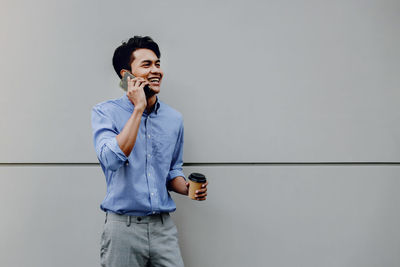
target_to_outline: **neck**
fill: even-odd
[[[149,114],[151,110],[152,112],[152,108],[153,109],[157,99],[156,95],[154,95],[148,99],[147,100],[147,104],[146,109]]]

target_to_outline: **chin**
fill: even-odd
[[[151,90],[156,94],[158,94],[160,91],[160,87],[152,87]]]

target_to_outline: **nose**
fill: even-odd
[[[150,71],[152,73],[160,73],[161,71],[161,69],[155,65],[152,65]]]

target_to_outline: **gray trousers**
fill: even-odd
[[[101,239],[100,261],[102,267],[145,267],[149,266],[166,267],[184,267],[178,243],[177,229],[173,221],[168,213],[146,216],[135,216],[119,215],[108,212],[106,215],[106,219]]]

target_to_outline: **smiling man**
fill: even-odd
[[[149,37],[134,36],[115,50],[113,58],[113,67],[121,79],[128,71],[136,78],[128,79],[127,93],[120,98],[102,102],[92,108],[92,124],[95,150],[106,179],[107,189],[106,196],[100,207],[107,214],[102,235],[100,257],[102,266],[114,267],[137,266],[184,266],[179,247],[176,227],[169,214],[177,209],[168,191],[171,190],[184,195],[188,194],[188,185],[182,172],[183,140],[183,122],[181,114],[158,99],[157,95],[160,91],[163,74],[160,64],[160,53],[158,45]],[[207,182],[196,194],[197,200],[205,200],[207,195]],[[151,93],[147,99],[144,90],[144,86],[150,86]]]

